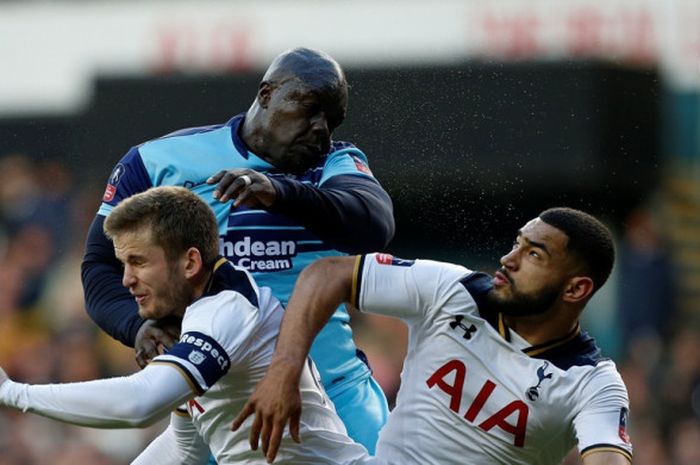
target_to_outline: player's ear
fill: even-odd
[[[201,254],[199,250],[194,247],[190,247],[185,253],[183,257],[183,265],[185,278],[189,279],[195,276],[200,273],[203,267],[203,262]]]
[[[564,301],[572,303],[578,303],[586,300],[593,294],[594,286],[592,279],[586,276],[576,276],[571,278],[570,278],[566,285],[563,296]]]
[[[272,92],[273,88],[272,84],[266,81],[260,82],[260,84],[256,98],[260,107],[264,108],[268,107]]]

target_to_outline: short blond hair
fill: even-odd
[[[186,188],[170,186],[160,186],[151,188],[128,198],[118,204],[106,219],[103,228],[106,236],[112,240],[121,233],[138,231],[142,228],[150,232],[152,243],[162,248],[169,260],[174,260],[191,247],[198,249],[205,265],[213,265],[219,253],[219,238],[217,221],[213,211],[207,203]]]

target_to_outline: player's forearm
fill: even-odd
[[[100,428],[126,428],[147,426],[166,415],[185,400],[194,395],[186,382],[174,367],[149,368],[131,376],[75,383],[38,385],[19,383],[8,380],[0,388],[0,405],[34,413],[67,423]]]
[[[329,319],[339,304],[349,300],[352,287],[352,279],[355,261],[355,257],[333,257],[319,260],[307,267],[300,275],[286,309],[272,362],[274,366],[286,367],[289,373],[297,379],[307,358],[313,340]]]
[[[282,213],[298,221],[325,241],[339,250],[349,253],[376,251],[384,249],[394,235],[393,207],[389,196],[375,180],[355,175],[342,175],[330,179],[320,188],[284,177],[270,177],[279,196],[270,210]]]
[[[92,224],[86,241],[85,252],[82,264],[81,275],[84,291],[86,308],[89,315],[98,326],[113,337],[126,345],[133,347],[136,334],[144,321],[139,317],[137,306],[133,298],[122,284],[122,272],[120,262],[115,258],[113,245],[104,235],[102,228],[104,217],[97,215]]]

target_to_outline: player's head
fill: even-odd
[[[192,300],[195,287],[211,269],[218,255],[218,228],[216,219],[210,207],[195,194],[184,188],[167,186],[153,188],[128,198],[119,204],[104,221],[104,232],[114,243],[116,256],[124,265],[123,285],[128,288],[138,303],[140,315],[145,318],[161,318],[172,315],[180,315]]]
[[[343,70],[333,58],[322,52],[305,48],[296,48],[282,53],[271,63],[260,84],[256,98],[247,115],[243,135],[246,142],[252,149],[278,168],[290,172],[301,172],[316,165],[322,155],[329,151],[332,132],[343,122],[347,110],[348,86]]]
[[[520,229],[511,251],[501,258],[501,268],[494,277],[494,288],[490,294],[502,313],[515,316],[543,313],[561,303],[571,304],[580,310],[590,298],[606,281],[613,267],[615,253],[612,235],[607,227],[594,217],[584,212],[569,208],[552,208],[543,212]]]

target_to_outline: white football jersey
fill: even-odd
[[[167,354],[156,357],[152,363],[167,364],[176,366],[200,395],[187,403],[187,409],[197,430],[216,458],[219,465],[232,464],[266,464],[263,452],[250,450],[249,437],[252,415],[237,432],[231,432],[231,424],[265,373],[270,363],[283,314],[282,306],[271,294],[269,288],[258,288],[245,270],[237,269],[223,258],[218,264],[210,286],[203,296],[188,307],[183,320],[180,340]],[[338,463],[349,464],[362,463],[367,457],[366,449],[350,439],[332,404],[321,387],[314,366],[309,362],[301,377],[302,414],[300,431],[301,445],[291,441],[287,428],[275,464],[321,464]]]
[[[398,317],[409,326],[409,341],[396,405],[380,435],[376,455],[393,465],[428,464],[513,465],[558,465],[572,447],[577,446],[583,455],[601,449],[619,452],[631,460],[632,448],[625,431],[628,411],[627,391],[613,362],[602,358],[593,340],[578,328],[566,337],[534,347],[505,326],[501,315],[480,315],[477,301],[491,286],[491,277],[456,265],[421,260],[411,261],[398,259],[384,253],[358,257],[353,292],[353,302],[359,310]]]

